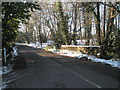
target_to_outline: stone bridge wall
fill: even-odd
[[[100,50],[100,46],[85,46],[71,45],[62,45],[61,48],[61,50],[68,50],[80,52],[87,54],[93,55],[97,55],[98,52],[99,54]]]

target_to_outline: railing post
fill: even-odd
[[[7,62],[6,59],[6,48],[4,48],[4,58],[5,64]]]

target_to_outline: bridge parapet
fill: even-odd
[[[72,51],[81,52],[85,54],[96,55],[100,52],[100,46],[87,46],[73,45],[62,45],[61,48],[61,50],[68,50]]]

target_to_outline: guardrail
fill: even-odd
[[[7,56],[8,58],[10,54],[5,53],[7,52],[6,48],[2,49],[4,50],[4,62],[7,63]]]
[[[7,54],[7,49],[6,48],[3,48],[3,59],[4,59],[4,63],[7,64],[9,59],[13,60],[14,59],[13,51],[10,52],[9,54]],[[10,57],[10,58],[9,58]],[[9,58],[9,59],[8,58]]]
[[[2,49],[0,49],[0,60],[2,60]]]

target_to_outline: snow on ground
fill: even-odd
[[[86,57],[89,59],[91,59],[91,61],[95,62],[99,62],[104,64],[108,64],[112,66],[113,67],[120,68],[120,60],[111,60],[113,59],[107,60],[98,58],[92,55],[83,54],[80,52],[73,51],[67,50],[60,50],[52,49],[48,49],[48,51],[52,51],[51,52],[66,56],[75,57],[77,58]],[[44,47],[45,48],[48,44],[49,43],[44,43],[43,42],[42,47],[40,45],[40,43],[35,43],[37,44],[31,43],[29,44],[21,44],[24,45],[30,46],[36,48],[43,48]],[[85,47],[101,47],[99,46],[84,46]],[[74,47],[75,46],[76,47],[76,45],[69,45]],[[78,45],[77,46],[78,47],[84,47],[79,45]],[[64,45],[62,46],[67,46],[65,45]]]
[[[14,43],[17,45],[29,45],[26,43]]]
[[[29,43],[31,44],[25,43],[16,43],[16,45],[25,45],[36,48],[44,48],[49,44],[47,43],[42,43],[42,47],[41,44],[38,42],[34,43]]]
[[[82,39],[84,40],[76,40],[78,46],[79,45],[85,45],[86,44],[86,40]],[[96,39],[92,40],[94,39],[90,39],[90,44],[93,44],[91,45],[96,44]]]
[[[41,45],[38,41],[36,44],[32,43],[26,45],[36,48],[45,48],[47,45],[47,43],[42,43],[42,47]]]
[[[5,66],[1,67],[0,68],[0,76],[1,76],[8,73],[12,71],[14,69],[9,68]],[[3,78],[1,84],[2,82],[2,86],[0,86],[0,90],[1,90],[7,87],[7,82],[11,82],[9,81],[4,81]]]
[[[18,56],[17,50],[18,50],[16,46],[14,47],[13,48],[13,52],[12,53],[14,57]]]
[[[112,66],[113,67],[120,68],[120,64],[119,66],[120,62],[120,60],[111,60],[113,59],[107,60],[98,58],[92,55],[89,55],[83,54],[79,52],[72,51],[66,50],[57,50],[57,51],[53,49],[50,49],[48,50],[54,53],[57,53],[61,55],[73,57],[79,58],[84,57],[88,57],[86,58],[91,59],[91,61],[95,62],[99,62],[104,64],[108,64]]]
[[[5,66],[1,67],[0,68],[0,75],[9,73],[10,72],[14,69],[10,68],[9,68]]]
[[[7,66],[1,66],[0,69],[0,75],[8,73],[12,71],[12,69],[13,71],[12,66],[14,66],[9,64],[7,68]],[[12,51],[13,58],[12,59],[17,56],[18,56],[17,50],[18,50],[16,46],[14,47],[13,48],[13,53]],[[1,58],[0,60],[2,60]],[[15,59],[14,58],[14,60],[15,60]]]
[[[2,79],[2,86],[0,86],[0,90],[3,89],[7,88],[8,84],[9,83],[13,81],[15,81],[15,79],[11,77],[15,77],[12,75],[11,75],[10,74],[13,70],[13,69],[9,67],[3,66],[4,67],[0,67],[0,75],[4,75],[10,73],[8,74],[11,76],[6,77],[7,78]]]

